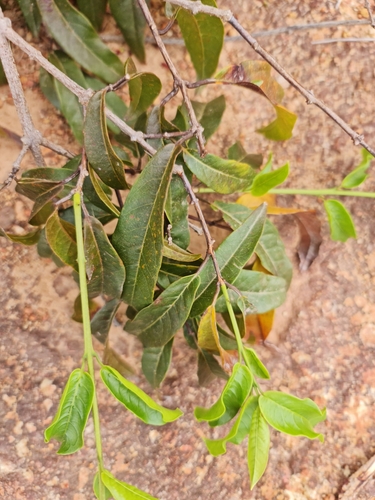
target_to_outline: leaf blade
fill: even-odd
[[[352,219],[350,214],[347,210],[342,203],[336,200],[324,200],[324,207],[328,217],[331,233],[331,240],[336,241],[346,242],[348,238],[357,238],[355,227]]]
[[[254,412],[250,428],[248,448],[248,464],[251,481],[251,488],[252,490],[262,476],[267,466],[270,441],[270,434],[268,425],[261,412],[259,406],[258,406]]]

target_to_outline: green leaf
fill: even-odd
[[[261,261],[262,265],[273,275],[284,278],[289,288],[291,280],[293,269],[290,261],[285,252],[285,247],[275,226],[268,220],[266,220],[262,235],[256,247],[255,251]],[[222,212],[224,220],[230,225],[232,229],[236,230],[253,211],[241,204],[216,201],[212,206],[214,209],[218,209]]]
[[[289,174],[289,163],[286,163],[285,165],[276,170],[272,171],[268,173],[263,173],[262,171],[255,176],[253,183],[251,187],[251,194],[254,196],[261,196],[267,193],[271,189],[283,183],[287,178]]]
[[[56,108],[60,111],[60,104],[58,96],[56,92],[54,83],[54,79],[44,68],[40,67],[39,72],[39,86],[42,92],[49,102]]]
[[[183,413],[178,409],[172,410],[162,407],[133,383],[123,377],[114,369],[108,366],[103,366],[100,371],[102,380],[108,389],[118,401],[122,404],[137,417],[147,424],[160,426],[174,421],[180,417]]]
[[[230,235],[226,238],[216,251],[216,256],[223,278],[230,283],[234,281],[253,253],[261,236],[266,217],[266,206],[263,204],[250,214],[250,216]],[[200,272],[201,284],[197,292],[195,301],[190,314],[191,317],[197,316],[203,313],[206,308],[210,305],[215,294],[217,278],[213,263],[210,259]]]
[[[195,418],[199,421],[207,421],[211,427],[222,425],[230,421],[237,413],[248,396],[251,390],[253,382],[252,374],[246,366],[236,363],[233,369],[232,374],[226,384],[217,402],[211,407],[207,409],[200,407],[196,407],[194,411]]]
[[[324,207],[327,214],[331,232],[331,239],[334,241],[338,241],[345,242],[349,238],[357,238],[355,227],[352,219],[350,214],[343,204],[336,200],[324,200]]]
[[[110,142],[107,129],[105,113],[105,91],[101,91],[94,94],[87,105],[86,117],[84,125],[84,141],[86,153],[90,164],[102,181],[106,184],[116,189],[128,189],[125,177],[123,164],[121,160],[115,152]]]
[[[351,172],[346,176],[342,182],[340,187],[346,189],[351,189],[360,185],[366,180],[368,176],[367,171],[371,164],[371,161],[375,158],[367,150],[363,148],[362,151],[362,160],[358,167]]]
[[[172,356],[172,349],[174,338],[173,336],[168,343],[161,347],[146,347],[143,352],[142,359],[142,370],[146,378],[152,387],[159,388],[166,375],[170,365]]]
[[[185,9],[180,9],[177,16],[177,20],[180,28],[188,51],[197,74],[197,79],[199,80],[211,77],[216,70],[224,39],[224,29],[222,21],[216,17],[201,13],[194,15]],[[216,7],[216,0],[203,0],[203,4]]]
[[[153,294],[162,258],[163,240],[164,207],[173,167],[176,153],[173,144],[169,144],[158,151],[150,160],[133,186],[126,199],[115,231],[112,238],[112,243],[117,252],[124,263],[127,273],[123,295],[124,301],[139,310],[153,302]]]
[[[189,205],[185,188],[181,179],[178,175],[172,175],[172,179],[170,185],[165,209],[169,221],[172,226],[171,231],[172,241],[180,247],[185,249],[189,246],[190,240],[190,234],[188,222],[188,213]]]
[[[162,85],[160,79],[152,73],[139,73],[132,76],[128,83],[130,101],[130,105],[127,116],[130,119],[134,120],[149,108],[161,91]]]
[[[122,481],[115,479],[113,475],[109,471],[105,470],[101,474],[102,480],[105,486],[110,492],[114,499],[115,500],[157,500],[156,498],[137,488]]]
[[[193,262],[201,259],[201,254],[193,254],[179,247],[178,245],[164,241],[163,256],[170,259],[182,262]]]
[[[107,0],[77,0],[77,6],[80,11],[88,18],[95,30],[100,31],[103,21],[106,10],[106,6]]]
[[[146,134],[162,134],[161,121],[161,111],[160,106],[154,106],[151,111],[147,119]],[[147,142],[156,150],[160,149],[164,143],[160,137],[156,139],[147,139]]]
[[[223,369],[218,362],[215,357],[211,354],[202,349],[198,353],[198,372],[197,372],[199,384],[201,386],[206,386],[210,384],[215,378],[221,378],[228,381],[229,376]]]
[[[63,392],[57,412],[51,424],[45,431],[44,436],[47,443],[53,438],[59,441],[61,445],[57,453],[66,455],[73,453],[83,447],[83,434],[92,405],[94,390],[94,385],[91,376],[86,372],[80,369],[76,369],[71,374]]]
[[[58,211],[54,211],[47,221],[45,228],[47,241],[54,254],[63,262],[71,267],[78,272],[77,255],[77,248],[75,231],[75,227],[58,216]]]
[[[7,84],[7,80],[2,63],[1,64],[1,60],[0,63],[0,85],[4,85]]]
[[[106,186],[112,195],[112,191],[106,185],[101,183],[98,179],[93,169],[88,164],[89,177],[86,177],[84,181],[83,190],[85,197],[92,203],[96,206],[107,212],[112,214],[118,218],[120,214],[120,212],[117,208],[112,202],[109,195],[104,190]]]
[[[41,16],[37,5],[36,0],[17,0],[27,24],[34,37],[37,37],[39,33],[41,21]]]
[[[63,189],[63,185],[57,185],[48,190],[44,192],[36,198],[29,220],[29,224],[36,226],[43,225],[55,209],[53,202],[57,197],[57,196]]]
[[[259,406],[255,410],[252,417],[250,428],[248,446],[248,464],[251,483],[251,488],[252,490],[262,476],[267,466],[268,460],[270,441],[270,434],[268,425],[261,412]]]
[[[240,410],[237,420],[228,434],[224,437],[218,440],[204,439],[205,443],[210,454],[214,456],[218,456],[226,453],[226,446],[228,442],[239,445],[249,432],[252,419],[255,410],[258,409],[258,397],[254,396],[250,396]]]
[[[268,424],[281,432],[296,436],[304,436],[310,439],[318,438],[321,442],[325,441],[323,435],[315,432],[313,426],[325,419],[325,411],[321,411],[313,401],[307,398],[302,400],[294,396],[284,393],[273,391],[267,391],[260,396],[259,403],[261,411]]]
[[[277,141],[282,141],[290,139],[292,136],[292,132],[297,119],[297,115],[280,105],[276,105],[275,108],[276,114],[277,116],[275,120],[265,127],[257,130],[257,132],[263,134],[266,138]]]
[[[112,246],[106,234],[102,225],[96,218],[90,216],[84,218],[84,241],[86,264],[86,272],[88,276],[88,290],[90,298],[100,295],[104,295],[109,298],[120,298],[122,293],[123,286],[125,279],[125,270],[124,265]]]
[[[263,156],[260,154],[251,154],[247,153],[240,141],[238,141],[230,147],[229,146],[228,153],[228,159],[230,159],[249,164],[252,168],[260,168],[263,162]]]
[[[180,329],[188,318],[191,306],[194,300],[196,291],[200,282],[199,276],[195,275],[181,278],[170,285],[167,289],[162,292],[152,304],[142,309],[137,315],[134,320],[128,322],[124,329],[129,333],[137,335],[145,347],[161,347],[168,343],[178,329]]]
[[[112,52],[108,48],[100,39],[90,22],[66,0],[36,0],[42,16],[43,21],[54,38],[64,51],[74,59],[88,71],[98,76],[108,83],[113,83],[120,79],[123,75],[123,66],[119,58]]]
[[[285,301],[286,295],[286,283],[284,279],[279,277],[270,275],[260,272],[248,270],[241,270],[238,276],[232,284],[242,293],[242,298],[256,310],[251,312],[262,314],[278,307]],[[239,312],[239,307],[237,304],[240,297],[234,290],[229,289],[228,292],[231,302],[234,307],[235,312]],[[223,296],[218,299],[216,306],[216,310],[220,313],[226,312],[226,304]]]
[[[215,133],[219,126],[226,107],[225,97],[222,95],[206,103],[202,103],[194,101],[192,101],[193,107],[198,121],[204,130],[204,136],[206,141]]]
[[[102,500],[100,499],[99,482],[99,472],[97,472],[94,477],[93,486],[93,490],[95,495],[98,500]],[[112,498],[113,498],[111,493],[104,485],[105,493],[104,499],[106,500],[110,500]],[[105,472],[104,470],[103,474]]]
[[[108,336],[109,331],[116,313],[120,305],[120,301],[117,299],[113,299],[106,303],[94,316],[91,321],[91,332],[94,337],[98,339],[101,343],[105,344]]]
[[[19,243],[27,246],[31,246],[37,243],[38,243],[39,239],[41,235],[41,229],[37,228],[25,234],[21,235],[16,235],[9,233],[5,232],[1,227],[0,230],[0,237],[4,237],[16,243]]]
[[[254,350],[255,349],[244,347],[244,356],[246,364],[255,376],[264,379],[269,379],[270,377],[269,373],[267,369],[261,361]]]
[[[244,191],[250,187],[256,174],[249,165],[231,160],[226,160],[214,155],[208,154],[203,158],[193,151],[184,150],[184,159],[189,169],[197,176],[199,180],[203,182],[209,187],[213,189],[218,193],[227,194],[233,193],[239,191]]]
[[[144,33],[144,29],[146,24],[143,14],[138,4],[137,0],[109,0],[111,12],[126,42],[139,61],[143,63],[145,62]]]

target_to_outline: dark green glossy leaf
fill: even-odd
[[[362,160],[358,167],[356,168],[345,177],[340,187],[346,189],[351,189],[360,185],[366,180],[368,176],[367,171],[370,166],[372,161],[374,158],[366,149],[362,149]]]
[[[266,274],[261,272],[246,270],[241,270],[236,280],[231,283],[241,292],[246,304],[251,305],[255,310],[250,312],[261,314],[277,308],[285,301],[286,295],[286,283],[284,279],[279,277]],[[240,297],[234,290],[229,289],[228,291],[231,302],[234,307],[235,312],[239,312],[239,307],[237,304]],[[216,309],[219,313],[226,312],[226,304],[223,296],[218,299],[216,305]]]
[[[255,376],[264,379],[269,379],[270,377],[269,373],[267,369],[261,361],[254,350],[254,349],[244,347],[244,356],[246,364]]]
[[[56,211],[48,218],[45,228],[47,241],[53,252],[61,261],[70,266],[75,270],[78,271],[77,256],[77,248],[75,231],[75,227],[71,224],[59,217],[58,212]]]
[[[96,206],[100,208],[106,212],[112,214],[118,218],[120,214],[120,212],[117,208],[112,202],[110,198],[111,198],[112,190],[111,190],[97,178],[95,173],[89,164],[88,167],[89,177],[86,177],[84,182],[83,189],[84,194],[87,199]],[[107,187],[106,191],[103,190]],[[108,194],[108,188],[110,192]]]
[[[84,126],[84,141],[86,153],[90,164],[102,181],[109,186],[118,189],[127,189],[128,187],[125,178],[123,163],[114,150],[110,142],[107,129],[105,113],[105,91],[99,91],[91,98],[87,107],[86,116]]]
[[[250,396],[240,410],[237,420],[228,434],[223,438],[216,440],[204,439],[207,448],[211,455],[218,456],[226,453],[226,446],[228,442],[235,444],[240,444],[249,432],[253,414],[258,407],[258,397]]]
[[[216,251],[216,256],[223,278],[231,284],[236,279],[243,267],[251,257],[262,233],[266,215],[266,207],[264,204],[259,207],[230,235],[226,238]],[[216,289],[217,276],[212,262],[210,259],[200,273],[201,283],[196,295],[196,299],[193,305],[191,313],[191,317],[197,316],[202,313],[212,302]]]
[[[123,76],[123,66],[119,58],[112,52],[108,48],[100,39],[90,22],[66,0],[36,0],[41,13],[44,23],[52,34],[54,38],[67,54],[74,59],[88,71],[93,73],[108,83],[114,83]]]
[[[188,167],[197,177],[201,181],[214,190],[219,193],[226,194],[233,193],[239,191],[244,191],[250,187],[255,176],[255,172],[249,165],[231,160],[226,160],[214,155],[209,154],[202,158],[193,151],[184,150],[184,159]]]
[[[141,309],[153,302],[153,293],[162,259],[164,211],[165,203],[175,158],[174,145],[170,144],[160,149],[148,163],[133,186],[126,199],[115,231],[112,238],[112,243],[117,252],[124,263],[127,274],[124,289],[123,300],[137,309]]]
[[[222,95],[206,103],[202,103],[194,101],[192,102],[194,110],[196,114],[198,121],[204,130],[204,136],[206,141],[215,133],[219,126],[226,107],[225,99],[226,98]]]
[[[254,196],[261,196],[267,193],[271,189],[283,183],[287,178],[289,174],[289,163],[286,163],[285,165],[276,170],[266,173],[261,172],[256,175],[253,181],[251,188],[251,194]]]
[[[88,276],[88,291],[91,298],[95,297],[99,295],[103,295],[111,299],[121,297],[123,286],[125,279],[125,270],[124,265],[112,246],[107,236],[101,223],[93,217],[85,217],[84,222],[84,240],[86,263],[86,272]]]
[[[92,405],[94,390],[94,384],[89,374],[80,369],[76,369],[71,374],[63,392],[57,412],[51,424],[45,431],[45,442],[55,439],[62,443],[57,454],[71,454],[83,447],[83,434]]]
[[[87,17],[95,29],[95,30],[100,31],[103,21],[106,9],[107,0],[77,0],[77,6],[80,11]]]
[[[178,175],[172,175],[172,178],[168,194],[166,206],[166,211],[169,222],[172,226],[171,231],[172,241],[180,247],[185,249],[189,246],[190,240],[190,234],[188,222],[188,213],[189,205],[185,188],[181,179]]]
[[[95,315],[91,321],[91,332],[94,337],[98,339],[101,343],[105,344],[108,336],[109,331],[116,313],[119,307],[120,303],[119,299],[113,299],[106,303]]]
[[[248,464],[251,483],[251,490],[255,486],[262,476],[267,466],[268,460],[270,440],[270,434],[268,425],[261,412],[259,406],[255,410],[252,417],[249,435],[248,448]]]
[[[198,353],[198,369],[197,373],[200,386],[206,386],[210,384],[215,378],[221,378],[228,381],[229,376],[223,369],[220,365],[215,357],[211,354],[202,349]]]
[[[247,153],[240,141],[239,140],[228,149],[228,159],[230,159],[249,164],[252,168],[260,168],[263,162],[263,156],[260,154],[251,154]]]
[[[102,480],[105,486],[110,492],[114,499],[115,500],[157,500],[156,498],[137,488],[122,481],[117,480],[109,471],[105,470],[101,473]]]
[[[100,499],[99,482],[99,472],[97,472],[94,477],[93,486],[93,490],[95,495],[98,500],[102,500]],[[113,498],[111,493],[104,485],[105,493],[104,500],[109,500],[112,498]],[[103,473],[106,472],[105,470]]]
[[[170,341],[162,347],[146,347],[143,352],[142,359],[142,370],[146,378],[152,387],[159,388],[166,375],[170,365],[172,357],[172,349],[174,338],[173,336]]]
[[[286,254],[284,245],[275,226],[268,220],[266,220],[263,232],[255,251],[261,261],[262,265],[272,274],[284,278],[289,288],[292,276],[292,265]],[[232,229],[237,229],[241,224],[252,212],[248,207],[235,203],[228,203],[217,201],[211,206],[222,211],[224,220],[230,225]]]
[[[29,224],[36,226],[43,225],[55,209],[53,201],[62,190],[64,186],[58,185],[44,192],[36,198],[29,220]]]
[[[18,0],[18,3],[22,11],[24,17],[28,26],[34,37],[37,37],[39,33],[41,21],[41,16],[37,4],[36,0]]]
[[[193,262],[201,259],[201,254],[193,254],[181,248],[173,243],[169,244],[165,240],[163,250],[163,256],[170,259],[182,262]]]
[[[123,35],[126,42],[129,46],[131,50],[139,60],[140,62],[144,63],[145,61],[144,36],[145,20],[142,12],[138,4],[137,0],[109,0],[110,9],[113,16]]]
[[[165,345],[183,325],[188,318],[191,306],[194,302],[195,294],[200,282],[199,276],[194,275],[181,278],[170,285],[167,289],[162,292],[152,304],[142,309],[137,315],[134,320],[127,323],[125,327],[127,332],[137,335],[145,347],[161,347]]]
[[[338,241],[345,242],[349,238],[357,238],[355,227],[352,219],[350,214],[343,204],[336,200],[324,200],[324,207],[328,217],[331,233],[331,239],[334,241]]]
[[[276,115],[276,119],[267,126],[257,130],[257,132],[263,134],[266,138],[277,141],[282,141],[290,139],[292,136],[292,132],[297,119],[297,115],[280,105],[275,106]]]
[[[128,119],[134,119],[138,117],[150,107],[160,92],[162,87],[160,79],[152,73],[138,73],[131,77],[128,83],[130,99],[130,106],[128,112]]]
[[[180,417],[183,413],[178,409],[172,410],[162,407],[133,383],[123,377],[114,369],[108,366],[101,367],[101,377],[108,390],[113,394],[115,398],[137,417],[147,424],[159,426],[174,421]]]
[[[245,366],[238,363],[234,366],[232,374],[226,384],[217,402],[211,407],[207,409],[200,407],[196,407],[194,411],[195,418],[199,421],[207,421],[211,427],[222,425],[230,421],[237,413],[248,396],[251,390],[253,382],[252,374],[246,366]]]
[[[4,230],[0,228],[0,237],[5,237],[11,241],[25,245],[30,246],[34,245],[34,244],[38,243],[41,234],[41,230],[38,228],[31,231],[30,232],[23,235],[16,235],[9,233],[5,232]]]
[[[307,398],[302,400],[288,394],[274,391],[267,391],[260,396],[259,403],[261,411],[268,424],[281,432],[296,436],[304,436],[310,439],[318,438],[321,442],[325,441],[323,435],[315,432],[313,428],[315,425],[325,419],[325,411],[321,411],[313,401]]]
[[[180,9],[177,16],[177,20],[183,36],[187,50],[188,50],[199,80],[211,77],[216,70],[224,39],[224,29],[222,21],[220,19],[201,13],[194,15],[186,9]],[[216,7],[216,0],[203,0],[203,4]]]

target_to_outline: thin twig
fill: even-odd
[[[306,89],[299,83],[259,44],[257,40],[248,33],[232,14],[228,19],[230,12],[203,5],[200,1],[182,0],[170,0],[171,4],[180,6],[194,13],[200,12],[209,14],[228,22],[243,38],[253,49],[257,53],[266,61],[287,81],[302,95],[306,98],[307,104],[313,104],[322,110],[326,114],[346,132],[353,141],[354,145],[360,145],[373,155],[375,156],[375,149],[370,146],[365,142],[364,137],[356,132],[339,116],[319,99],[315,97],[314,93]]]
[[[324,44],[341,43],[341,42],[348,43],[362,43],[375,42],[375,38],[353,38],[349,37],[347,38],[341,38],[323,39],[315,41],[312,42],[312,45],[320,45]]]
[[[375,18],[372,11],[371,7],[369,3],[369,0],[365,0],[365,6],[368,12],[370,20],[371,25],[375,30]]]
[[[0,185],[0,191],[11,184],[14,179],[19,171],[22,160],[28,151],[29,149],[29,145],[25,144],[24,144],[17,158],[14,162],[12,166],[12,169],[4,183]]]
[[[160,139],[164,138],[167,139],[176,137],[180,137],[186,135],[186,131],[177,131],[175,132],[170,132],[149,134],[145,134],[143,135],[144,139]]]
[[[205,140],[203,134],[203,129],[198,121],[184,82],[180,76],[176,68],[167,51],[150,12],[147,4],[145,0],[138,0],[139,5],[143,13],[147,23],[155,39],[157,45],[173,77],[174,83],[174,87],[180,89],[188,114],[192,132],[193,132],[197,139],[198,150],[202,157],[205,153],[205,146],[204,148]]]
[[[49,149],[62,156],[66,157],[70,159],[74,158],[74,154],[64,148],[60,146],[55,144],[47,139],[43,137],[42,136],[40,144],[45,147]]]

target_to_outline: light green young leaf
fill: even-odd
[[[210,454],[214,456],[218,456],[226,453],[226,446],[228,442],[235,444],[240,444],[249,432],[254,411],[258,408],[258,396],[250,396],[240,410],[237,420],[228,434],[224,437],[218,440],[204,439],[205,443]]]
[[[4,237],[16,243],[19,243],[24,245],[31,246],[37,243],[38,243],[39,239],[41,235],[41,231],[39,227],[25,234],[21,235],[17,235],[5,232],[1,227],[0,229],[0,237]]]
[[[76,369],[71,374],[63,392],[57,412],[51,424],[45,431],[45,442],[49,442],[53,438],[62,443],[57,454],[72,454],[83,446],[83,434],[92,405],[94,390],[93,382],[89,374],[80,369]]]
[[[146,24],[144,17],[137,0],[109,0],[110,10],[126,42],[139,61],[143,63],[145,62],[144,33],[144,29]]]
[[[95,29],[96,31],[100,31],[103,21],[106,9],[107,0],[77,0],[77,4],[78,8],[89,20]]]
[[[86,262],[86,272],[88,276],[88,292],[91,299],[102,294],[109,298],[121,298],[125,276],[125,269],[121,260],[111,244],[102,225],[96,218],[90,216],[84,218],[84,242]]]
[[[216,256],[223,278],[230,283],[234,282],[241,270],[250,258],[256,247],[261,236],[266,217],[266,206],[263,204],[252,212],[248,218],[230,235],[226,238],[216,251]],[[201,283],[196,295],[196,299],[193,305],[190,315],[192,317],[200,315],[212,302],[216,289],[217,276],[212,261],[208,261],[200,273]]]
[[[260,396],[259,403],[263,416],[270,425],[281,432],[296,436],[304,436],[310,439],[318,438],[322,443],[324,440],[323,435],[315,432],[313,428],[317,423],[325,420],[325,411],[321,411],[314,402],[309,399],[302,400],[293,396],[284,393],[273,391],[267,391]]]
[[[218,400],[214,405],[207,409],[202,407],[196,407],[194,411],[195,418],[200,422],[204,421],[208,422],[211,427],[222,425],[230,421],[237,413],[248,396],[251,390],[253,382],[252,374],[246,366],[236,363],[233,369],[232,374],[226,384]]]
[[[331,232],[331,240],[336,241],[346,242],[348,238],[357,238],[355,227],[352,219],[350,214],[343,204],[336,200],[324,200],[324,207],[327,214]]]
[[[66,0],[36,0],[41,13],[44,24],[47,26],[53,37],[66,53],[74,59],[88,71],[98,76],[108,83],[113,83],[120,79],[123,75],[123,66],[119,58],[112,52],[108,48],[100,39],[90,22]]]
[[[125,177],[123,164],[121,160],[115,152],[110,142],[107,129],[105,113],[105,91],[101,91],[94,94],[88,103],[84,125],[84,143],[87,156],[90,164],[102,181],[109,186],[118,189],[129,189]]]
[[[292,136],[292,132],[297,119],[297,115],[280,105],[274,106],[277,116],[275,120],[265,127],[257,130],[257,132],[263,134],[266,138],[277,141],[282,141],[290,139]]]
[[[59,217],[57,210],[48,218],[45,228],[46,236],[49,245],[55,255],[64,263],[70,266],[75,270],[78,271],[77,256],[77,245],[76,241],[75,228],[73,225]]]
[[[196,291],[200,282],[200,278],[196,275],[181,278],[173,283],[165,290],[161,293],[153,303],[142,309],[132,321],[128,321],[125,326],[125,330],[129,333],[137,335],[145,347],[161,347],[165,345],[183,325],[189,316],[190,309],[195,297]]]
[[[362,160],[358,167],[356,168],[346,176],[342,182],[340,187],[346,189],[351,189],[360,185],[366,180],[368,176],[367,171],[370,166],[372,161],[374,158],[367,150],[363,148],[362,151]]]
[[[221,378],[228,381],[229,376],[223,369],[220,365],[215,357],[211,354],[202,349],[198,353],[198,367],[197,374],[200,387],[201,386],[206,386],[210,384],[215,378]]]
[[[109,331],[116,313],[119,307],[120,303],[119,299],[112,299],[103,306],[94,316],[91,321],[91,331],[92,335],[96,338],[103,344],[105,344],[108,336]]]
[[[285,301],[286,295],[286,283],[284,279],[279,277],[270,275],[260,272],[248,270],[241,270],[237,278],[233,281],[233,285],[240,291],[245,302],[252,305],[256,313],[261,314],[277,308]],[[228,291],[231,302],[234,307],[235,312],[239,312],[239,307],[237,304],[240,298],[234,290],[229,289]],[[223,296],[218,299],[216,306],[216,310],[220,313],[226,312],[227,309],[224,297]]]
[[[162,87],[160,79],[152,73],[139,73],[132,76],[128,83],[130,99],[130,105],[127,116],[130,119],[134,120],[138,117],[150,107],[160,92]]]
[[[179,418],[183,414],[180,409],[172,410],[163,407],[158,404],[149,396],[140,389],[133,383],[121,376],[114,368],[104,365],[101,369],[101,377],[105,385],[115,398],[137,417],[147,424],[159,426],[172,422]]]
[[[173,336],[170,341],[162,347],[146,347],[143,352],[142,359],[142,370],[146,378],[152,387],[159,388],[166,375],[170,365],[172,356],[172,349],[174,338]]]
[[[284,278],[289,288],[292,276],[292,265],[286,254],[284,245],[275,226],[268,220],[266,220],[262,235],[256,247],[255,251],[260,259],[262,264],[272,275]],[[217,201],[211,206],[215,209],[222,211],[224,220],[230,225],[233,230],[237,229],[242,223],[252,212],[249,208],[237,203],[229,203]]]
[[[255,172],[248,164],[239,162],[232,160],[226,160],[211,154],[207,154],[203,159],[195,152],[191,150],[185,150],[183,156],[188,168],[196,175],[198,179],[217,192],[224,194],[228,194],[240,191],[244,191],[250,187],[255,176]]]
[[[39,33],[41,21],[41,16],[37,5],[36,0],[18,0],[18,3],[22,11],[24,17],[28,26],[34,37],[37,37]]]
[[[180,28],[188,51],[197,74],[197,79],[199,80],[211,77],[216,70],[224,39],[224,26],[220,19],[201,13],[195,15],[191,14],[188,10],[180,9],[177,16],[177,20]],[[216,7],[216,0],[203,0],[203,4]]]
[[[254,196],[262,196],[268,192],[271,189],[283,183],[287,178],[289,174],[289,163],[286,163],[285,165],[276,170],[272,171],[268,173],[259,172],[255,177],[253,183],[251,187],[251,194]]]
[[[94,477],[93,486],[93,490],[95,495],[98,500],[102,500],[100,499],[99,482],[99,472],[97,472]],[[104,499],[106,500],[109,500],[113,498],[111,493],[104,485],[105,493]]]
[[[170,244],[166,241],[164,241],[163,253],[163,257],[182,262],[193,262],[198,260],[202,257],[201,254],[193,254],[186,250],[173,243]]]
[[[250,429],[248,445],[248,464],[251,483],[251,488],[252,490],[262,476],[267,466],[268,460],[270,440],[270,434],[268,425],[261,412],[259,406],[255,410],[253,414]]]
[[[109,471],[105,470],[101,473],[101,478],[105,486],[110,492],[114,499],[115,500],[157,500],[156,498],[137,488],[122,481],[117,480]]]
[[[256,353],[254,349],[244,347],[244,356],[246,364],[255,376],[264,379],[269,379],[270,377],[269,373],[267,369],[261,361]]]
[[[154,290],[162,258],[163,240],[163,227],[165,202],[173,168],[176,152],[173,144],[169,144],[158,151],[145,167],[135,183],[126,199],[115,231],[112,238],[112,243],[117,252],[124,263],[127,272],[123,295],[124,301],[138,310],[152,303]]]

